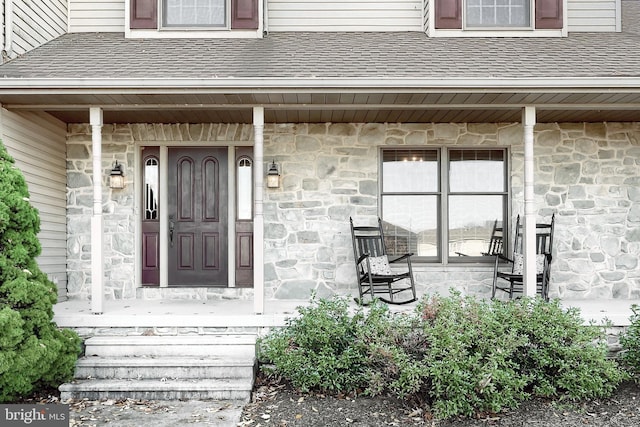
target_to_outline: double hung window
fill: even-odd
[[[170,33],[174,30],[198,32],[205,30],[254,30],[259,28],[259,0],[128,0],[130,8],[130,30],[165,30],[165,33]]]
[[[526,28],[531,26],[531,6],[529,0],[465,0],[465,23],[467,28],[517,27]]]
[[[483,254],[487,251],[493,229],[496,224],[502,227],[507,216],[508,192],[506,150],[477,148],[467,149],[403,148],[399,149],[383,149],[381,155],[381,210],[388,250],[392,254],[414,253],[420,260],[428,262],[460,262],[487,259]]]
[[[429,0],[432,6],[434,22],[433,29],[454,29],[467,31],[484,30],[494,30],[498,31],[511,30],[531,30],[562,29],[564,24],[564,0]]]
[[[227,27],[227,14],[228,0],[163,0],[163,4],[162,14],[164,27]]]

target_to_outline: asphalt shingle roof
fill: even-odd
[[[363,33],[271,33],[260,39],[126,39],[122,33],[76,33],[64,35],[0,67],[0,77],[15,78],[160,78],[164,79],[179,78],[333,78],[368,79],[405,77],[418,78],[511,78],[636,77],[640,76],[640,1],[623,1],[623,33],[571,33],[566,38],[430,38],[418,32]]]

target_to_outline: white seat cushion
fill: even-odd
[[[524,270],[524,258],[523,254],[515,253],[514,256],[514,261],[513,274],[522,275]],[[546,255],[544,254],[536,254],[536,274],[542,274],[544,271],[544,262]]]
[[[369,257],[369,262],[371,270],[371,274],[378,275],[391,275],[392,273],[388,260],[388,257],[385,255],[377,257]]]

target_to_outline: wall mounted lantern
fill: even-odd
[[[122,165],[116,160],[114,165],[110,173],[110,181],[109,186],[113,189],[122,189],[125,187],[124,176],[123,172]]]
[[[267,173],[267,187],[270,188],[279,188],[280,184],[280,177],[277,165],[276,166],[275,161],[272,161],[272,164],[271,164]]]

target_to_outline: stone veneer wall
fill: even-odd
[[[265,189],[265,298],[307,299],[313,289],[321,296],[333,293],[355,292],[355,277],[348,219],[351,215],[360,223],[374,223],[378,213],[378,151],[381,146],[506,146],[511,148],[511,166],[512,208],[514,215],[522,212],[523,154],[521,124],[319,124],[265,124],[265,164],[274,160],[280,165],[283,183],[279,189]],[[597,123],[539,124],[535,127],[536,197],[539,218],[547,220],[556,212],[556,230],[551,295],[566,298],[640,298],[640,268],[637,255],[640,251],[640,124]],[[90,126],[70,125],[68,139],[68,186],[69,224],[68,251],[69,297],[87,298],[90,292],[91,143]],[[103,128],[103,176],[107,176],[114,159],[124,164],[129,185],[134,175],[134,151],[136,144],[148,141],[211,141],[219,145],[234,141],[252,141],[251,125],[140,125],[107,126]],[[109,298],[129,298],[135,295],[133,247],[134,242],[133,187],[111,191],[104,182],[105,248],[105,287]],[[437,292],[445,293],[452,287],[471,294],[489,295],[493,266],[481,265],[418,265],[415,272],[420,294]]]
[[[134,212],[134,191],[133,180],[136,175],[135,150],[140,145],[167,142],[177,145],[209,143],[225,147],[230,141],[245,142],[253,140],[253,126],[237,124],[197,124],[193,125],[179,124],[127,124],[123,125],[105,125],[102,129],[102,151],[104,250],[105,263],[104,272],[104,288],[107,299],[135,298],[138,290],[135,281],[135,268],[134,251],[136,222]],[[68,126],[67,145],[67,250],[68,298],[88,299],[91,293],[91,250],[90,227],[92,212],[92,148],[91,127],[87,124],[73,124]],[[173,289],[169,297],[196,299],[219,298],[225,291],[213,289],[209,293],[198,290]],[[108,175],[116,159],[124,168],[126,187],[120,190],[113,190],[108,187]],[[152,288],[145,290],[144,297],[158,298],[166,294]],[[237,294],[247,294],[246,290]]]

